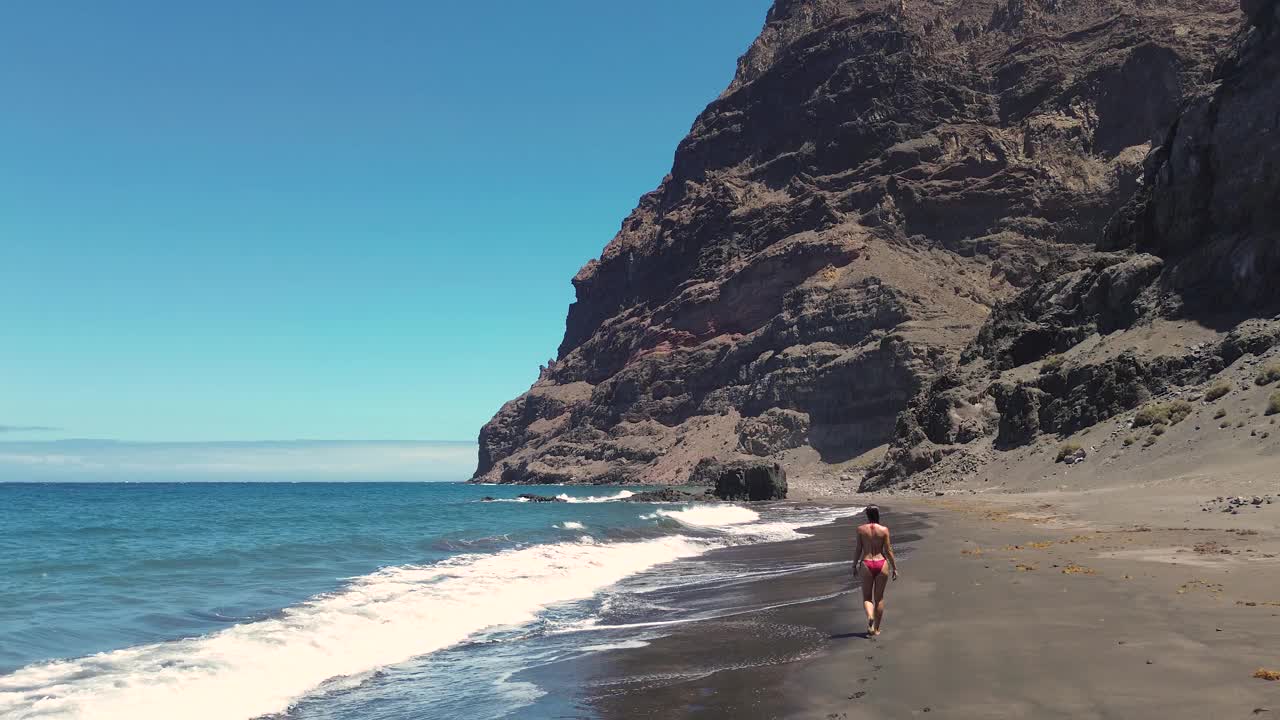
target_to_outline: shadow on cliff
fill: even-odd
[[[835,464],[847,462],[889,442],[892,438],[892,423],[878,417],[871,421],[833,425],[822,425],[813,427],[809,434],[809,445],[818,452],[823,462],[830,464]]]

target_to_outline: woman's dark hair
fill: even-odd
[[[873,523],[879,523],[880,519],[880,509],[875,505],[870,505],[864,510],[869,521]]]

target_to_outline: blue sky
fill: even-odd
[[[642,4],[578,0],[484,3],[225,0],[215,3],[61,1],[7,4],[0,16],[0,435],[12,441],[85,437],[148,441],[335,439],[470,440],[500,404],[526,389],[560,340],[574,272],[612,237],[626,213],[670,168],[672,152],[696,115],[731,79],[736,59],[760,30],[767,0],[652,0]]]

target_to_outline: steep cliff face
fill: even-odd
[[[1151,159],[1145,189],[1118,220],[1109,239],[1113,245],[1129,246],[1170,259],[1171,267],[1166,280],[1191,313],[1219,312],[1226,307],[1249,313],[1272,305],[1280,296],[1280,167],[1280,5],[1272,0],[1243,0],[1242,7],[1249,16],[1249,25],[1220,64],[1213,86],[1181,115]]]
[[[677,150],[671,174],[626,219],[619,234],[573,278],[577,294],[558,356],[528,393],[507,404],[481,432],[478,479],[499,482],[685,482],[699,460],[747,455],[819,464],[849,462],[895,438],[895,417],[954,368],[996,306],[1059,268],[1086,265],[1109,220],[1138,191],[1151,147],[1170,148],[1167,135],[1184,102],[1208,92],[1219,52],[1241,25],[1236,0],[778,0],[728,89],[703,112]],[[1132,206],[1129,227],[1150,229],[1136,245],[1187,242],[1158,228],[1183,225],[1178,216],[1210,181],[1218,193],[1247,190],[1217,177],[1188,179],[1180,172],[1163,183],[1185,186],[1186,202]],[[1174,146],[1171,160],[1211,168],[1215,159],[1185,156]]]
[[[899,419],[892,449],[864,484],[865,489],[959,478],[990,448],[1000,450],[1028,445],[1043,435],[1064,436],[1079,432],[1158,397],[1184,394],[1195,399],[1196,388],[1247,355],[1262,356],[1280,341],[1280,195],[1280,0],[1243,0],[1237,35],[1224,42],[1211,82],[1197,90],[1148,157],[1138,192],[1111,220],[1095,252],[1072,259],[995,310],[955,366],[913,400]],[[957,413],[977,406],[990,410],[976,428],[961,438]],[[935,477],[920,478],[925,469]]]

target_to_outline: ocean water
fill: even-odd
[[[706,555],[717,548],[802,538],[799,528],[829,522],[856,511],[797,507],[619,503],[631,489],[539,488],[570,502],[549,504],[518,502],[521,488],[434,484],[239,484],[0,484],[0,718],[13,719],[245,720],[249,718],[404,719],[592,717],[573,678],[553,669],[566,661],[643,645],[672,624],[737,611],[727,591],[724,603],[681,603],[681,588],[722,588],[800,569],[792,566],[745,568],[716,563]]]

